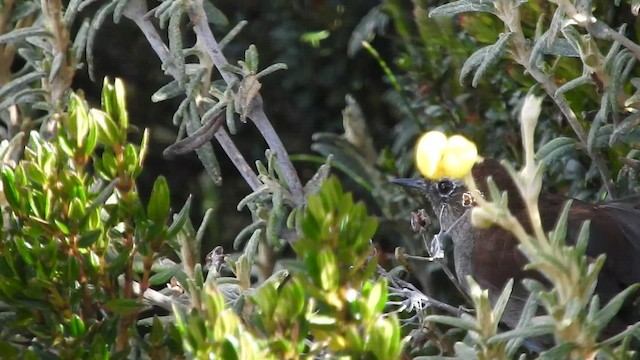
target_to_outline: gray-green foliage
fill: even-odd
[[[550,1],[551,17],[550,21],[546,14],[524,1],[487,1],[462,0],[443,5],[433,10],[430,16],[453,16],[470,11],[491,13],[503,22],[506,30],[494,45],[480,49],[468,58],[463,68],[476,69],[473,86],[487,69],[485,63],[499,56],[507,44],[510,48],[510,58],[525,69],[556,104],[562,114],[573,130],[574,136],[585,150],[600,175],[601,181],[607,192],[615,196],[619,192],[612,180],[612,171],[622,171],[621,175],[628,172],[628,168],[612,168],[605,160],[606,156],[627,157],[634,155],[628,149],[637,139],[630,125],[637,118],[634,111],[627,110],[635,106],[626,84],[630,84],[634,66],[640,56],[640,47],[626,36],[626,23],[615,30],[598,18],[599,7],[591,5],[590,1]],[[572,102],[565,93],[590,85],[589,93],[597,92],[598,103],[584,104]],[[536,24],[534,36],[526,36],[524,29],[527,24],[520,19],[525,11],[538,12],[539,20]],[[582,65],[582,73],[574,78],[566,78],[558,64],[566,61]],[[595,113],[590,126],[585,124],[579,110]],[[630,183],[621,191],[626,192],[637,186],[637,179],[626,179]],[[553,152],[543,148],[541,152],[561,156],[556,147]],[[618,145],[624,145],[621,149],[611,150]],[[560,80],[565,82],[560,86]]]

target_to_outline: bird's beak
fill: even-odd
[[[424,179],[418,178],[397,178],[391,180],[392,183],[403,186],[404,187],[425,191],[427,190],[427,183]]]

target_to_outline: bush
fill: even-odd
[[[532,285],[532,304],[540,300],[550,313],[576,316],[543,318],[544,323],[526,322],[507,334],[498,331],[502,300],[492,309],[486,293],[472,283],[471,302],[476,316],[443,316],[439,309],[455,310],[456,298],[440,289],[435,272],[443,263],[415,266],[413,255],[426,251],[406,223],[407,214],[419,203],[388,182],[388,177],[412,173],[413,142],[422,131],[435,127],[471,136],[487,156],[522,162],[518,124],[511,120],[526,92],[545,93],[549,98],[535,133],[538,151],[533,158],[533,143],[526,144],[528,167],[547,166],[548,187],[590,200],[637,192],[637,79],[633,78],[639,51],[634,38],[625,36],[626,3],[611,11],[606,2],[463,0],[452,2],[387,0],[372,8],[353,32],[349,50],[352,57],[363,47],[380,65],[391,88],[385,98],[399,119],[387,148],[376,149],[365,114],[354,97],[348,95],[343,113],[344,134],[317,133],[312,148],[322,156],[297,156],[320,166],[304,185],[263,108],[262,78],[287,67],[283,64],[260,65],[258,47],[249,45],[242,59],[231,65],[222,52],[246,23],[241,21],[218,42],[210,27],[222,28],[230,22],[213,1],[164,0],[149,10],[145,0],[103,1],[92,17],[82,11],[91,2],[23,0],[0,5],[0,118],[5,126],[0,147],[3,196],[0,254],[0,353],[9,358],[255,358],[344,357],[385,359],[424,355],[507,359],[522,351],[520,346],[527,337],[553,333],[558,344],[542,356],[626,356],[637,326],[602,342],[596,335],[633,287],[603,307],[588,292],[598,268],[588,267],[581,250],[562,246],[563,222],[549,238],[558,239],[542,253],[526,247],[529,237],[522,237],[525,253],[534,261],[545,257],[550,274],[558,262],[578,275],[550,290]],[[90,107],[82,92],[69,89],[84,59],[91,75],[97,30],[109,15],[115,23],[131,19],[145,36],[171,80],[154,93],[152,101],[178,100],[172,119],[180,139],[164,151],[170,157],[195,151],[212,181],[219,184],[222,174],[211,140],[215,139],[252,190],[237,206],[250,211],[252,222],[234,238],[235,254],[218,246],[202,253],[202,238],[212,212],[207,212],[197,227],[190,220],[191,199],[175,214],[171,209],[169,186],[162,176],[156,179],[147,202],[140,196],[138,184],[148,150],[148,131],[136,145],[129,138],[131,129],[122,81],[104,82],[100,108]],[[233,141],[239,123],[253,123],[269,147],[253,169]],[[334,166],[364,190],[378,217],[369,216],[329,173]],[[391,20],[396,55],[392,64],[374,48],[373,36],[384,35]],[[393,238],[392,246],[400,245],[393,260],[370,242],[380,224],[377,238]],[[497,194],[481,205],[485,211],[504,211]],[[420,282],[422,290],[400,278],[406,269]],[[539,178],[525,177],[521,187],[536,185]],[[304,37],[312,43],[326,34],[319,32]],[[470,88],[463,82],[473,74]],[[567,325],[576,339],[566,336]]]

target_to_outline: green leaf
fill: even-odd
[[[240,231],[236,237],[233,242],[233,249],[239,249],[244,240],[253,234],[256,230],[260,228],[264,228],[266,223],[263,219],[259,219],[252,223]]]
[[[262,234],[262,229],[256,229],[249,240],[244,250],[244,253],[250,263],[253,264],[254,262],[256,253],[257,255],[259,242]]]
[[[510,279],[508,283],[505,286],[492,311],[494,319],[498,320],[501,319],[510,297],[513,287],[514,280]],[[496,324],[497,326],[497,320]]]
[[[569,211],[572,204],[572,200],[568,200],[564,205],[561,213],[557,220],[556,225],[550,237],[551,242],[556,246],[564,245],[564,242],[566,238],[567,228],[568,223],[567,223]]]
[[[167,237],[170,238],[174,238],[178,233],[185,225],[189,219],[190,206],[193,198],[189,196],[179,213],[175,215],[173,221],[168,230]]]
[[[124,11],[128,8],[130,1],[131,0],[125,0],[121,1],[118,1],[113,13],[113,20],[114,24],[119,24],[121,18],[124,13]]]
[[[45,185],[47,182],[46,176],[39,166],[32,162],[25,163],[26,167],[26,173],[29,180],[37,184]]]
[[[73,43],[71,50],[74,55],[74,59],[77,63],[81,63],[83,55],[84,57],[90,26],[90,19],[87,18],[83,20],[81,27],[77,31]]]
[[[109,146],[112,146],[119,143],[120,139],[120,131],[118,127],[114,121],[110,118],[108,114],[100,110],[96,109],[91,109],[89,113],[98,126],[98,139],[100,142]]]
[[[425,318],[425,321],[429,321],[443,324],[455,327],[461,329],[471,331],[478,331],[478,329],[475,321],[471,319],[466,319],[455,317],[443,315],[430,315]]]
[[[101,94],[101,106],[105,113],[112,119],[114,118],[114,104],[113,97],[114,87],[106,76],[103,80],[103,86]]]
[[[174,7],[169,17],[169,22],[167,30],[170,56],[169,61],[165,66],[174,68],[181,87],[185,87],[185,61],[183,53],[183,44],[182,39],[183,33],[180,26],[183,14],[183,9],[179,2],[178,5]]]
[[[68,214],[68,218],[73,221],[78,221],[82,219],[85,213],[85,204],[80,198],[76,197],[71,200],[71,201],[69,205]]]
[[[20,202],[20,196],[15,186],[15,178],[13,170],[8,167],[3,167],[2,172],[3,191],[7,201],[14,211],[22,210]]]
[[[118,115],[118,122],[119,120],[121,130],[126,133],[129,125],[128,113],[126,107],[126,94],[125,87],[123,82],[120,78],[116,78],[114,84],[114,97],[116,114]]]
[[[640,112],[633,112],[617,124],[610,137],[609,144],[612,147],[617,144],[621,137],[634,131],[640,124]]]
[[[3,341],[0,340],[0,353],[4,355],[8,359],[15,359],[19,358],[19,353],[18,349],[11,344],[11,343]],[[26,360],[36,359],[32,357],[31,359],[27,358],[25,358]]]
[[[555,325],[551,322],[541,324],[531,324],[511,330],[499,333],[493,336],[488,340],[488,344],[496,344],[505,341],[514,339],[523,338],[523,339],[536,337],[553,333],[555,329]]]
[[[369,338],[366,343],[366,348],[370,350],[374,354],[376,359],[393,359],[398,358],[397,349],[394,343],[398,343],[399,334],[399,326],[393,322],[394,318],[381,318],[376,321],[375,326],[369,328]]]
[[[14,240],[15,245],[17,250],[25,264],[29,266],[34,266],[33,250],[31,244],[28,244],[24,239],[20,237],[16,237]]]
[[[210,141],[201,146],[195,150],[200,161],[204,167],[207,173],[216,185],[222,184],[222,177],[219,163],[215,154],[213,146]],[[191,117],[187,122],[187,131],[190,135],[197,130],[200,123],[199,117]]]
[[[478,50],[467,59],[463,65],[460,75],[460,82],[462,83],[464,79],[471,71],[475,69],[475,73],[472,82],[472,86],[476,87],[481,77],[485,74],[489,67],[495,64],[499,59],[507,45],[510,38],[513,33],[509,32],[500,34],[499,38],[495,44],[484,47]]]
[[[601,329],[607,326],[611,320],[618,312],[622,306],[624,302],[630,294],[637,290],[640,284],[635,284],[630,286],[623,291],[619,293],[612,299],[607,303],[603,309],[599,311],[593,321],[593,323]]]
[[[447,16],[449,17],[457,15],[461,13],[468,12],[485,12],[495,14],[496,10],[494,6],[489,1],[475,0],[460,0],[458,1],[454,1],[440,6],[434,9],[429,13],[429,17]]]
[[[67,224],[57,219],[55,219],[54,222],[59,231],[63,233],[64,235],[68,235],[71,233]]]
[[[170,194],[168,185],[166,180],[163,176],[159,176],[154,183],[148,205],[147,212],[148,217],[155,223],[159,225],[165,223],[169,214],[170,208]]]
[[[91,230],[83,233],[79,236],[77,244],[79,248],[87,248],[92,246],[100,237],[102,233],[102,229],[94,229],[96,230]]]
[[[281,63],[277,63],[269,66],[256,74],[256,77],[259,78],[263,77],[277,71],[282,70],[287,70],[288,68],[287,64]]]
[[[589,241],[590,224],[591,220],[585,220],[582,224],[579,232],[575,246],[576,252],[581,256],[585,254]]]
[[[111,311],[124,316],[134,314],[143,309],[144,305],[136,300],[132,299],[114,299],[106,302],[105,307]]]
[[[371,41],[375,36],[376,32],[383,31],[387,26],[390,16],[386,13],[386,9],[382,4],[373,7],[360,21],[356,26],[351,35],[348,45],[348,52],[349,57],[353,57],[362,47],[363,41]]]
[[[600,108],[596,114],[591,124],[588,135],[587,144],[587,149],[588,153],[592,153],[596,147],[607,144],[611,142],[610,138],[606,140],[603,144],[599,144],[599,140],[602,135],[599,131],[603,124],[606,124],[608,117],[612,110],[610,101],[608,96],[602,96],[601,101]]]
[[[310,323],[319,327],[324,327],[332,329],[335,324],[336,326],[337,320],[335,317],[324,315],[318,315],[314,314],[309,316],[309,321]]]
[[[168,283],[172,277],[174,277],[181,269],[181,265],[176,265],[161,270],[157,272],[149,278],[150,285],[163,285]]]
[[[69,322],[69,324],[68,328],[71,336],[77,338],[83,336],[85,333],[85,325],[82,319],[79,315],[75,314],[72,314],[72,316]]]
[[[478,357],[474,348],[460,341],[454,344],[454,346],[455,352],[457,356],[456,359],[460,359],[473,360],[478,359]]]
[[[259,62],[259,58],[257,49],[255,45],[251,44],[247,50],[245,52],[245,62],[248,69],[251,73],[255,74],[258,72]]]
[[[32,26],[34,27],[16,29],[10,32],[0,35],[0,44],[14,43],[25,40],[32,37],[50,37],[51,33],[43,27],[37,26]]]
[[[13,4],[14,8],[11,11],[11,21],[21,20],[37,12],[41,8],[33,2],[19,2]]]
[[[330,174],[333,159],[333,155],[331,154],[327,156],[325,163],[321,165],[313,176],[304,186],[304,192],[308,195],[315,194],[319,191],[322,184],[326,181]]]
[[[54,82],[54,81],[58,75],[61,69],[62,71],[63,66],[66,66],[65,61],[65,54],[61,52],[60,52],[55,55],[51,64],[51,68],[49,73],[48,80],[50,82]]]
[[[320,273],[318,278],[319,282],[319,286],[324,290],[336,290],[339,284],[340,277],[337,264],[334,253],[327,249],[321,250],[316,259]]]
[[[133,177],[133,174],[137,173],[137,169],[139,168],[139,161],[138,152],[135,146],[131,143],[127,143],[125,147],[124,156],[124,164],[126,172],[129,176]]]
[[[221,27],[225,27],[229,25],[229,21],[225,14],[212,4],[210,0],[204,0],[202,3],[204,11],[206,15],[208,22]]]
[[[574,139],[566,137],[558,137],[543,145],[536,153],[536,157],[539,161],[544,162],[548,164],[576,149],[576,143]]]
[[[159,102],[179,96],[184,94],[184,90],[180,86],[178,80],[174,80],[169,83],[165,85],[158,90],[152,95],[151,100],[154,102]]]
[[[559,96],[582,85],[592,84],[593,82],[591,76],[580,76],[579,78],[573,79],[569,81],[557,88],[556,93],[555,91],[554,96]]]
[[[387,299],[387,284],[385,279],[382,278],[372,286],[366,300],[367,302],[366,304],[370,314],[377,314],[381,313],[384,309]]]
[[[158,315],[154,315],[153,318],[152,326],[149,338],[149,341],[154,345],[161,345],[161,343],[164,337],[164,329],[162,323],[159,318]]]
[[[13,94],[22,89],[28,86],[32,83],[41,79],[47,75],[43,72],[30,72],[25,75],[14,79],[7,84],[3,84],[0,88],[0,99],[2,99],[10,94]]]
[[[220,354],[220,359],[238,360],[240,355],[239,356],[240,349],[236,348],[240,346],[229,338],[225,338],[222,342]]]
[[[94,123],[90,121],[89,126],[89,131],[87,137],[86,143],[84,145],[84,149],[83,154],[86,156],[90,156],[94,151],[98,141],[98,130]]]
[[[276,317],[280,317],[284,319],[288,318],[297,321],[297,317],[304,314],[306,301],[304,288],[296,281],[292,280],[286,283],[280,291],[280,295],[275,307],[274,314]]]
[[[531,292],[522,310],[516,329],[527,327],[531,323],[533,318],[537,311],[539,306],[539,291],[544,291],[534,289],[537,285],[530,283],[536,280],[530,280],[525,286]],[[513,357],[521,346],[524,340],[525,339],[520,337],[508,341],[505,350],[509,356]],[[541,284],[537,283],[541,288]]]
[[[609,75],[611,80],[608,86],[604,88],[605,92],[604,96],[608,97],[608,101],[611,106],[611,111],[617,113],[621,111],[618,102],[618,97],[624,86],[625,86],[629,79],[630,72],[634,69],[637,60],[628,49],[624,49],[617,54],[613,61],[613,64]]]

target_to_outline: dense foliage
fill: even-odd
[[[444,261],[423,261],[431,231],[428,223],[409,224],[409,213],[421,204],[390,183],[390,177],[413,175],[413,144],[422,131],[433,129],[465,134],[476,142],[483,156],[524,162],[517,112],[526,93],[546,96],[538,126],[526,133],[536,140],[525,147],[537,166],[546,167],[546,187],[588,200],[638,193],[638,105],[636,1],[506,0],[385,0],[380,2],[278,1],[246,6],[251,19],[235,23],[234,4],[205,0],[108,0],[100,2],[77,0],[1,0],[0,5],[0,164],[2,183],[0,243],[0,353],[6,358],[257,358],[344,357],[385,359],[421,356],[455,356],[459,358],[509,358],[528,351],[522,346],[530,336],[553,335],[557,344],[542,357],[625,357],[639,326],[606,340],[597,336],[633,287],[606,305],[591,297],[598,267],[585,260],[583,249],[564,246],[562,220],[554,232],[535,240],[550,246],[524,251],[529,257],[546,265],[542,270],[556,287],[548,290],[532,282],[529,308],[517,329],[502,333],[497,324],[511,286],[492,309],[485,292],[475,285],[466,301],[443,283]],[[175,158],[195,151],[213,187],[226,176],[217,159],[222,151],[242,176],[235,181],[251,190],[236,206],[250,213],[251,223],[231,238],[214,240],[234,247],[213,246],[205,240],[208,223],[221,214],[208,209],[198,227],[191,223],[192,198],[174,212],[169,183],[159,176],[144,196],[140,185],[150,153],[149,134],[128,111],[123,81],[104,81],[98,108],[82,91],[70,88],[79,73],[96,78],[96,65],[106,54],[96,39],[108,18],[118,27],[134,24],[159,60],[166,80],[149,99],[137,100],[155,108],[163,101],[172,112],[154,120],[174,127],[177,139],[163,154]],[[294,119],[310,112],[301,129],[317,128],[309,149],[320,155],[288,155],[289,142],[300,148],[300,134],[290,140],[274,130],[269,104],[276,116]],[[252,167],[239,134],[251,124],[257,131],[242,136],[262,136],[266,151],[251,137],[252,154],[265,154]],[[330,172],[334,169],[366,201],[357,203]],[[486,205],[487,211],[503,211],[504,202],[496,189]],[[323,108],[343,101],[342,134],[337,134],[336,112]],[[521,180],[523,192],[540,180],[532,175]],[[534,317],[538,303],[554,317]],[[356,12],[363,14],[358,24],[346,29]],[[132,55],[121,54],[119,63],[127,65]],[[556,275],[560,269],[568,269],[571,279]],[[473,308],[461,317],[457,305]],[[227,61],[228,54],[240,54],[238,60]],[[309,20],[321,29],[304,28]],[[258,39],[264,33],[274,46]],[[300,167],[313,170],[300,177]],[[304,51],[288,42],[307,45]],[[332,60],[317,73],[324,59]]]

